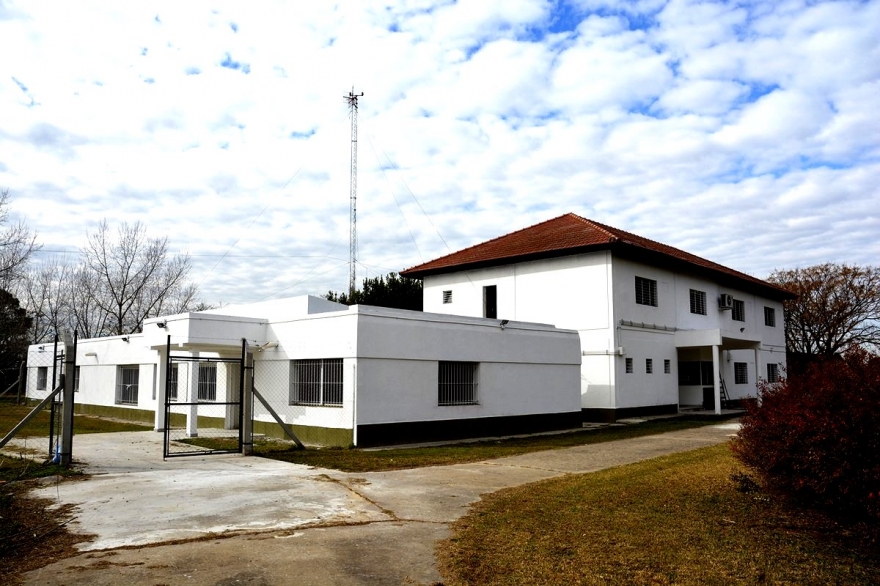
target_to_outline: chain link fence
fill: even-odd
[[[254,390],[266,401],[266,406],[257,398],[254,402],[254,423],[255,443],[263,438],[287,439],[287,435],[276,420],[272,412],[305,444],[320,445],[349,446],[353,444],[353,390],[354,365],[341,358],[289,360],[274,357],[267,352],[255,354],[254,367]]]
[[[64,366],[64,345],[50,342],[33,347],[29,352],[28,361],[21,364],[18,369],[18,376],[12,377],[7,372],[5,378],[8,383],[0,392],[0,439],[3,438],[26,418],[38,403],[47,397],[60,385]],[[61,393],[59,393],[52,402],[41,411],[16,433],[15,438],[3,448],[5,453],[31,457],[53,456],[57,451],[62,426]]]

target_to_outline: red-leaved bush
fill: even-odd
[[[844,356],[814,364],[803,374],[771,384],[759,384],[759,401],[749,406],[732,449],[739,459],[757,472],[768,486],[800,502],[852,517],[880,520],[880,357],[858,348],[846,352]]]

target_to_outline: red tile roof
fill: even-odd
[[[654,257],[655,261],[663,261],[677,265],[688,265],[697,272],[708,272],[724,281],[757,287],[773,298],[792,298],[791,294],[775,285],[667,245],[581,217],[573,213],[569,213],[401,271],[401,275],[418,278],[430,275],[490,266],[495,266],[536,259],[560,256],[605,249],[626,253],[635,253]]]

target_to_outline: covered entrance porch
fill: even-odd
[[[725,402],[756,395],[756,384],[760,366],[761,339],[742,330],[709,329],[705,330],[681,330],[675,332],[675,345],[677,350],[679,374],[679,408],[700,407],[720,415]],[[749,377],[749,361],[754,361],[753,376]],[[749,384],[747,393],[742,390],[744,384]]]

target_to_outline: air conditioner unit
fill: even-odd
[[[719,309],[724,310],[732,309],[733,305],[733,299],[731,294],[722,293],[719,297]]]

